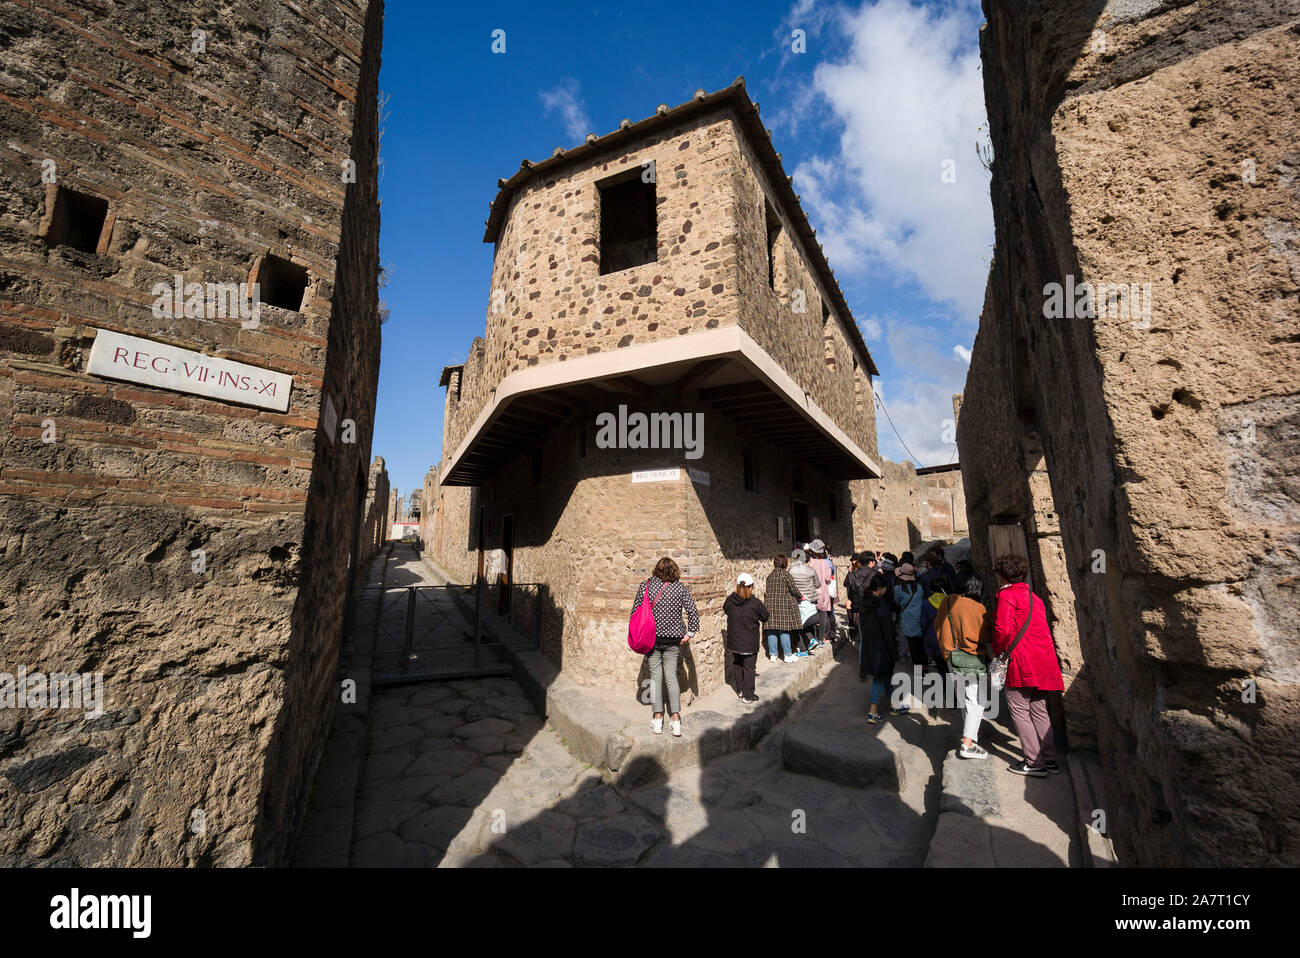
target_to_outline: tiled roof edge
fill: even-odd
[[[618,129],[603,136],[589,135],[584,143],[570,150],[558,148],[552,156],[537,163],[525,159],[513,177],[498,180],[499,192],[491,204],[489,217],[485,222],[484,242],[496,242],[514,196],[527,182],[546,175],[556,168],[614,148],[723,105],[731,106],[750,140],[756,155],[809,256],[813,268],[830,296],[831,304],[841,316],[855,348],[866,359],[866,371],[875,377],[880,375],[874,361],[798,197],[766,130],[759,119],[759,107],[748,97],[742,75],[726,87],[712,93],[697,91],[693,98],[675,107],[660,106],[653,115],[635,123],[624,120]]]

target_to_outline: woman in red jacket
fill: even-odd
[[[1005,683],[1007,704],[1022,744],[1024,759],[1008,769],[1016,774],[1039,777],[1060,771],[1056,759],[1052,727],[1046,704],[1046,692],[1063,691],[1063,681],[1052,637],[1049,630],[1042,600],[1032,594],[1027,583],[1028,564],[1022,556],[1007,553],[998,559],[994,567],[1000,582],[994,626],[993,651],[996,656],[1012,647]],[[1029,623],[1022,637],[1016,641],[1027,618]]]

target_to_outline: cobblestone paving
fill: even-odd
[[[509,867],[516,866],[786,866],[917,865],[922,863],[931,826],[920,811],[892,792],[849,788],[784,770],[779,753],[779,729],[755,750],[737,753],[701,768],[687,769],[636,788],[623,788],[575,759],[551,728],[546,728],[512,679],[487,678],[387,689],[375,695],[370,747],[354,826],[352,865]]]

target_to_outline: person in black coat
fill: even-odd
[[[897,653],[893,617],[886,599],[888,587],[884,575],[875,575],[868,584],[866,596],[859,611],[862,638],[860,648],[860,677],[872,676],[872,682],[868,721],[874,724],[882,720],[880,713],[881,704],[893,674]],[[890,715],[902,714],[906,709],[891,709]]]
[[[763,602],[753,595],[754,578],[746,572],[738,575],[736,591],[728,596],[722,607],[727,619],[726,636],[726,647],[732,656],[738,696],[743,703],[752,704],[760,701],[754,692],[755,667],[760,644],[760,624],[769,620],[769,612]]]

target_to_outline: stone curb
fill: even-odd
[[[1081,842],[1081,849],[1085,867],[1116,867],[1119,863],[1111,840],[1092,826],[1091,822],[1093,809],[1104,808],[1104,795],[1100,790],[1100,766],[1097,758],[1089,753],[1072,752],[1067,756],[1066,767],[1074,791]]]
[[[657,774],[705,764],[726,754],[750,748],[771,731],[799,697],[822,679],[836,661],[829,654],[801,660],[799,672],[776,693],[740,716],[722,714],[703,708],[684,713],[683,734],[679,739],[666,733],[658,737],[649,732],[648,723],[629,723],[626,716],[602,705],[586,688],[565,677],[540,651],[514,648],[505,643],[491,646],[493,653],[512,666],[515,678],[538,713],[551,723],[576,758],[613,773],[636,767],[622,776],[619,782],[633,788]],[[510,625],[489,613],[483,616],[483,628],[493,638],[519,638]],[[456,581],[423,554],[422,559],[436,575],[450,582]]]
[[[299,825],[290,862],[293,867],[348,867],[350,862],[357,793],[365,764],[369,737],[369,716],[372,699],[369,639],[360,637],[351,659],[356,665],[349,668],[345,659],[340,657],[338,677],[356,680],[356,701],[346,713],[336,698],[325,749],[315,775],[307,812]],[[383,548],[381,584],[386,581],[393,546],[387,545]],[[375,563],[381,557],[377,554],[370,562]]]

